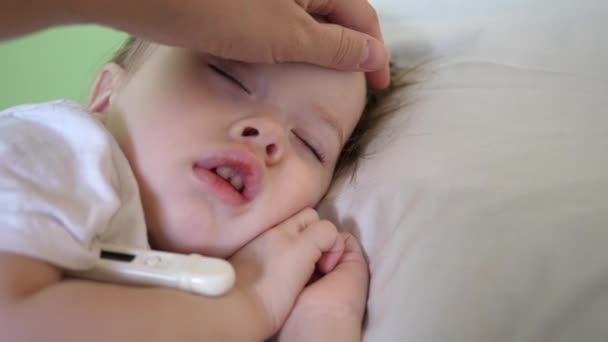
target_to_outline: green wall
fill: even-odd
[[[18,39],[0,43],[0,109],[19,104],[45,101],[62,98],[75,100],[82,103],[86,102],[90,85],[94,79],[99,66],[109,59],[125,38],[125,34],[107,29],[94,26],[72,26],[48,30]]]

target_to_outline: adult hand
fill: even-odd
[[[155,42],[194,49],[224,58],[257,63],[304,62],[344,70],[367,71],[369,85],[378,88],[386,87],[389,82],[388,53],[384,47],[376,13],[367,0],[192,0],[185,1],[165,0],[130,1],[118,0],[72,0],[36,1],[6,0],[0,6],[0,38],[13,36],[52,25],[75,23],[95,23],[112,27]],[[312,15],[325,17],[329,22],[318,22]]]
[[[383,44],[376,12],[367,0],[203,0],[194,1],[149,0],[144,3],[133,1],[120,1],[120,6],[97,18],[100,22],[145,38],[170,45],[177,45],[206,52],[219,57],[255,63],[306,62],[343,70],[369,71],[368,82],[375,87],[385,87],[388,83],[388,54]],[[318,22],[312,15],[328,18],[329,23]]]

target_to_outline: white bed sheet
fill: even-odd
[[[426,61],[419,84],[403,91],[411,103],[396,116],[390,131],[371,148],[379,152],[362,164],[354,182],[337,185],[320,208],[323,214],[359,236],[368,255],[372,274],[365,341],[608,341],[608,70],[608,2],[601,0],[499,0],[491,1],[469,0],[372,0],[382,18],[386,38],[400,64],[413,65]]]

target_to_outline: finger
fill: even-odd
[[[361,247],[359,243],[355,237],[351,233],[342,232],[341,235],[344,242],[344,251],[343,256],[341,262],[348,262],[352,261],[359,262],[365,262],[365,258]]]
[[[358,242],[354,236],[348,233],[340,233],[341,238],[344,242],[344,251],[338,263],[335,265],[332,273],[341,273],[346,272],[352,275],[357,274],[362,279],[366,279],[368,276],[368,265],[361,248]]]
[[[372,57],[367,61],[372,65],[376,65],[380,63],[381,67],[379,70],[371,71],[366,72],[367,85],[375,89],[383,89],[389,86],[390,82],[389,54],[387,49],[382,46],[382,49],[378,50],[380,54]]]
[[[383,43],[383,38],[377,13],[368,1],[338,0],[317,0],[309,3],[306,9],[309,13],[323,15],[333,23],[367,34],[377,39]],[[373,88],[381,89],[387,87],[390,83],[390,73],[388,53],[373,45],[370,50],[370,59],[366,62],[362,62],[364,71],[368,71],[367,76],[368,84]]]
[[[287,59],[295,61],[311,63],[339,70],[356,71],[374,71],[382,69],[387,62],[388,54],[382,42],[366,34],[332,23],[318,23],[311,17],[307,24],[300,28],[301,32],[296,34],[298,41],[293,43],[298,47],[288,53],[294,54]]]
[[[345,246],[344,237],[340,234],[339,237],[329,251],[325,251],[322,255],[317,264],[319,271],[323,273],[327,273],[333,270],[341,259],[345,251]]]
[[[375,89],[384,89],[390,85],[390,69],[388,65],[380,70],[366,73],[367,82],[369,86]]]
[[[316,210],[312,208],[305,208],[288,219],[276,226],[290,231],[295,234],[296,234],[302,231],[312,224],[319,221],[319,216]]]
[[[326,220],[322,220],[308,226],[305,230],[302,231],[295,248],[299,249],[298,251],[305,259],[313,262],[313,264],[317,263],[320,259],[323,253],[327,252],[343,250],[343,246],[340,246],[341,241],[339,233],[333,224]]]
[[[379,23],[379,19],[376,11],[367,0],[310,0],[305,6],[306,11],[311,14],[322,15],[326,17],[333,23],[365,33],[381,41],[383,41]]]

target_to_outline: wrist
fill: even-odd
[[[167,43],[179,38],[174,35],[176,22],[176,18],[183,16],[187,11],[184,7],[187,3],[179,1],[148,0],[144,3],[137,1],[130,1],[108,0],[103,1],[95,0],[39,0],[42,2],[51,3],[61,11],[60,16],[63,24],[69,23],[94,24],[108,27],[125,32],[131,35],[161,43]],[[159,31],[159,27],[164,29]]]
[[[81,24],[90,23],[86,19],[86,13],[85,9],[91,5],[94,1],[84,0],[80,1],[76,0],[38,0],[35,4],[36,10],[47,21],[46,26],[55,26],[69,24]]]
[[[92,0],[39,0],[43,7],[47,8],[54,18],[56,18],[57,24],[96,24],[109,26],[108,20],[114,17],[116,21],[120,15],[120,6],[113,0],[100,1]],[[128,6],[128,1],[124,3]]]
[[[69,0],[60,0],[58,1],[46,0],[24,1],[16,0],[3,1],[2,8],[3,12],[0,13],[0,38],[9,38],[63,24],[69,24],[77,22],[71,16],[72,9],[70,7]]]
[[[137,1],[123,1],[107,0],[103,1],[95,0],[37,0],[36,6],[44,12],[47,19],[52,20],[52,25],[73,24],[95,24],[124,30],[127,23],[131,21],[136,21],[141,16],[147,5],[143,5]]]

